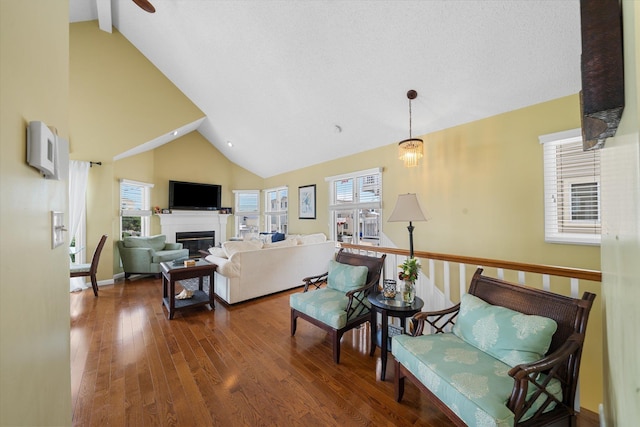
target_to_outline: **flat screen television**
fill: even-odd
[[[169,180],[169,208],[172,210],[219,210],[221,206],[221,185],[175,181]]]

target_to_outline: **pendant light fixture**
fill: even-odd
[[[423,139],[412,138],[412,118],[411,101],[417,97],[417,93],[414,89],[407,92],[407,97],[409,100],[409,138],[399,142],[399,159],[404,161],[404,167],[414,167],[418,165],[419,159],[423,157]]]

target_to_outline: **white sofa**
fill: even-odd
[[[210,248],[211,255],[206,257],[207,261],[217,264],[214,291],[216,295],[227,303],[232,304],[294,288],[303,285],[302,279],[309,276],[322,274],[328,271],[329,260],[334,258],[337,244],[333,241],[327,241],[324,234],[317,234],[290,238],[281,242],[264,244],[260,241],[224,242],[221,248]]]

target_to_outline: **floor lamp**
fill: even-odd
[[[408,193],[399,195],[394,209],[387,222],[409,222],[409,226],[407,228],[409,232],[410,258],[414,258],[413,237],[414,226],[412,224],[413,221],[427,221],[418,201],[416,193]]]

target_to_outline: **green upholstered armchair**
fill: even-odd
[[[334,259],[330,261],[328,272],[318,276],[314,276],[303,279],[305,286],[303,292],[290,295],[291,318],[291,335],[295,335],[298,316],[330,333],[333,345],[333,358],[335,363],[339,363],[340,355],[340,340],[344,333],[370,320],[370,304],[367,298],[368,294],[379,285],[382,269],[386,255],[379,258],[346,252],[343,248],[339,250]]]
[[[185,259],[189,257],[189,253],[188,249],[183,249],[182,243],[167,243],[165,234],[146,237],[127,237],[117,242],[119,252],[126,278],[133,274],[150,274],[159,275],[161,271],[160,267],[160,263],[181,259]]]

